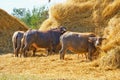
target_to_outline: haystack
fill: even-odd
[[[12,41],[11,41],[13,33],[16,31],[21,30],[26,31],[28,28],[26,25],[16,18],[10,15],[6,12],[4,10],[0,9],[0,37],[1,35],[0,40],[0,53],[11,52],[12,52],[13,48],[12,47]]]
[[[60,25],[64,26],[68,28],[68,30],[74,31],[87,32],[89,31],[90,32],[95,30],[95,26],[91,19],[92,19],[93,5],[95,4],[91,1],[89,1],[82,3],[76,4],[72,4],[72,1],[71,4],[69,0],[67,1],[69,2],[57,4],[51,7],[49,11],[49,18],[44,22],[43,23],[40,28],[40,30],[44,30],[49,29],[53,27],[60,26]]]
[[[61,25],[67,27],[69,31],[70,30],[72,31],[87,32],[95,32],[99,34],[102,34],[104,29],[107,25],[109,21],[112,17],[118,13],[120,6],[120,1],[118,0],[112,1],[114,0],[66,0],[66,2],[64,3],[56,4],[51,7],[49,11],[49,18],[44,22],[43,23],[40,28],[40,30],[47,30],[53,27],[56,27]]]
[[[104,37],[108,38],[107,39],[105,43],[104,41],[104,45],[102,46],[103,50],[107,52],[108,51],[116,47],[116,46],[120,46],[120,36],[119,38],[120,34],[120,15],[117,15],[111,19],[110,20],[108,24],[108,27],[106,27],[104,33]]]
[[[110,50],[111,51],[106,52],[108,53],[100,59],[100,67],[104,68],[108,69],[106,68],[110,69],[109,68],[113,69],[120,68],[120,46],[116,46],[115,48]]]
[[[110,20],[108,26],[107,28],[106,26],[104,33],[104,37],[108,38],[107,39],[104,43],[102,47],[103,50],[107,53],[105,57],[104,55],[101,59],[101,63],[99,64],[103,67],[116,68],[120,68],[120,14],[117,14],[116,16],[111,19]]]

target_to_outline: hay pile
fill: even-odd
[[[40,28],[40,30],[44,30],[49,29],[56,26],[63,25],[61,26],[66,26],[69,30],[76,31],[76,30],[79,31],[83,32],[83,31],[87,32],[88,31],[94,31],[94,29],[95,25],[92,23],[91,18],[92,20],[93,5],[94,3],[92,1],[88,1],[83,3],[76,4],[72,4],[72,0],[71,2],[71,4],[69,0],[67,0],[69,1],[65,3],[57,4],[51,7],[49,11],[49,18],[44,22],[43,23]]]
[[[62,25],[62,26],[66,26],[68,29],[69,30],[73,31],[88,32],[95,32],[99,34],[100,34],[104,35],[103,34],[104,27],[106,27],[108,22],[112,17],[118,13],[120,5],[119,6],[120,2],[119,0],[112,1],[114,0],[66,0],[66,2],[64,3],[57,4],[52,6],[49,11],[49,18],[44,22],[43,23],[40,28],[40,30],[47,30],[54,27]]]
[[[106,55],[101,58],[100,63],[100,67],[107,68],[120,68],[120,46],[116,46],[115,48],[110,50],[111,51],[108,51]]]
[[[99,9],[96,9],[96,11],[100,12],[98,16],[97,14],[97,18],[98,18],[100,22],[98,22],[96,18],[94,21],[96,21],[99,23],[95,25],[97,25],[105,27],[104,31],[103,36],[107,38],[107,39],[103,44],[102,48],[106,53],[106,55],[102,57],[101,56],[100,63],[100,67],[107,68],[120,68],[120,36],[119,38],[120,34],[120,9],[119,11],[120,7],[120,1],[118,0],[104,0],[104,2],[101,2],[102,6],[100,4]]]
[[[14,17],[10,15],[6,12],[4,10],[0,9],[0,53],[9,52],[11,52],[13,50],[12,47],[12,43],[11,39],[14,32],[18,30],[23,30],[25,31],[29,28],[17,19]]]
[[[119,38],[120,34],[120,17],[118,16],[113,17],[115,18],[110,19],[109,24],[108,22],[108,27],[106,27],[104,33],[104,37],[108,38],[107,39],[105,43],[103,44],[106,44],[101,47],[105,50],[104,51],[108,52],[106,51],[108,51],[116,47],[116,46],[120,46],[120,36]]]
[[[117,15],[111,19],[110,20],[108,26],[109,27],[106,27],[104,32],[104,36],[107,37],[107,41],[103,43],[105,44],[102,46],[102,48],[107,54],[105,55],[107,56],[102,57],[101,59],[101,63],[99,64],[103,67],[107,67],[105,66],[115,68],[120,68],[120,15]]]

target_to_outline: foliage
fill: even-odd
[[[13,11],[12,15],[13,14],[15,16],[20,18],[21,17],[25,15],[25,10],[27,9],[23,8],[18,8],[20,9],[14,8]]]
[[[15,16],[24,22],[31,28],[37,28],[38,30],[39,26],[37,25],[41,25],[42,22],[46,19],[47,19],[48,14],[48,10],[44,7],[46,6],[41,6],[43,7],[34,7],[32,10],[24,8],[17,8],[19,9],[15,8],[13,10],[12,16],[13,14]]]

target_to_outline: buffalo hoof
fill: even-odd
[[[64,60],[64,57],[60,56],[60,60]]]

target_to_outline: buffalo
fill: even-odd
[[[24,31],[18,31],[14,32],[14,33],[12,37],[12,40],[13,46],[15,57],[18,57],[18,55],[20,51],[21,45],[21,41],[23,37],[24,33]],[[20,56],[21,56],[21,55],[20,54]]]
[[[23,31],[15,31],[12,37],[13,48],[15,56],[16,57],[18,57],[19,53],[21,58],[22,55],[22,49],[20,49],[24,47],[24,38],[23,37],[25,32]],[[33,57],[35,54],[36,47],[35,49],[32,45],[31,47],[29,47],[28,51],[31,50],[33,50]]]
[[[30,46],[32,46],[36,48],[36,49],[40,48],[44,48],[48,50],[48,55],[51,54],[52,54],[52,53],[59,44],[60,43],[59,39],[62,34],[66,32],[66,28],[64,27],[59,27],[61,28],[56,28],[45,31],[34,30],[30,29],[27,31],[26,32],[24,35],[24,45],[23,49],[24,57],[28,56],[27,55],[26,51],[28,50]]]
[[[97,47],[101,45],[102,41],[106,38],[98,37],[93,33],[85,33],[73,32],[67,31],[67,32],[63,34],[60,38],[60,42],[62,47],[60,51],[59,50],[60,55],[60,59],[64,59],[64,57],[66,50],[70,50],[77,53],[86,53],[84,54],[88,53],[88,57],[87,58],[91,61],[92,60],[92,56],[96,54],[95,53],[97,49]]]

